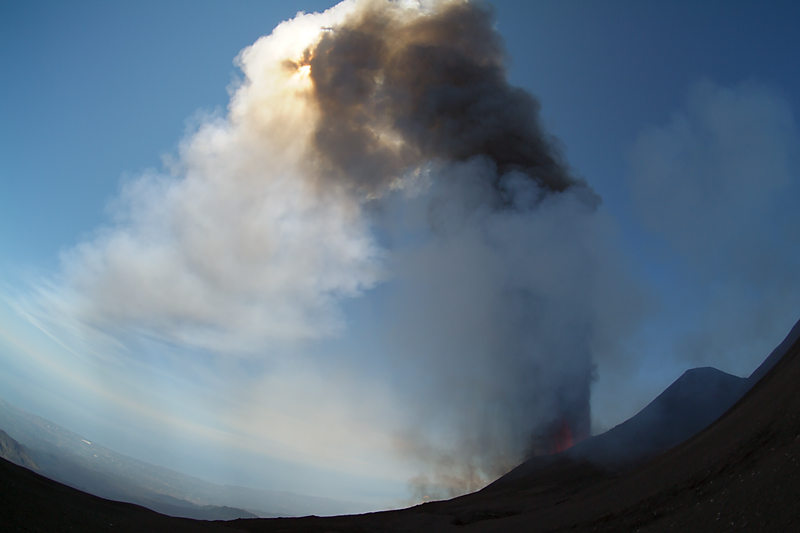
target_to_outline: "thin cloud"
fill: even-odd
[[[635,208],[647,228],[664,241],[681,259],[702,305],[687,333],[676,349],[691,364],[716,364],[733,373],[746,374],[753,370],[770,346],[785,335],[800,309],[799,258],[796,245],[800,222],[795,206],[786,200],[796,195],[800,142],[791,106],[778,92],[752,81],[725,88],[704,80],[691,89],[685,109],[675,113],[667,125],[643,129],[630,152],[632,196]]]

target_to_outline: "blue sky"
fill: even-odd
[[[0,87],[0,268],[4,301],[0,310],[0,364],[4,398],[116,450],[216,481],[395,505],[407,497],[406,481],[426,463],[394,453],[382,420],[394,417],[410,424],[418,414],[397,409],[398,397],[386,381],[403,381],[392,357],[384,359],[380,321],[384,301],[393,300],[393,284],[364,281],[363,294],[340,303],[346,332],[321,345],[274,340],[265,354],[220,358],[224,346],[169,339],[123,327],[96,339],[59,314],[48,327],[29,305],[44,293],[63,296],[68,258],[79,242],[95,242],[99,229],[114,224],[124,187],[141,182],[141,176],[166,172],[162,157],[180,158],[179,146],[212,117],[225,117],[233,81],[243,76],[233,62],[239,52],[301,9],[310,12],[329,8],[332,2],[233,2],[10,2],[0,7],[0,59],[5,81]],[[800,177],[797,119],[800,90],[798,19],[800,8],[789,2],[756,3],[526,2],[496,1],[497,26],[510,56],[509,79],[539,98],[543,125],[558,138],[569,165],[604,199],[600,210],[604,265],[619,265],[613,288],[632,288],[631,305],[641,317],[607,327],[618,336],[603,345],[615,355],[598,355],[592,403],[595,430],[606,428],[633,414],[687,368],[706,364],[742,376],[750,373],[800,316],[800,217],[794,214]],[[298,446],[320,436],[329,435],[326,446]]]

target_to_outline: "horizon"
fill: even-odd
[[[492,376],[495,354],[535,352],[548,380],[570,382],[552,352],[571,349],[569,324],[589,329],[580,351],[581,384],[591,390],[589,435],[599,433],[631,417],[689,368],[708,365],[738,376],[749,376],[800,318],[800,218],[792,207],[800,195],[800,142],[796,122],[800,76],[792,67],[800,47],[792,25],[800,8],[773,3],[766,6],[693,5],[647,6],[577,2],[537,5],[494,1],[496,28],[509,57],[508,82],[538,99],[544,136],[553,135],[570,174],[603,200],[594,208],[583,193],[557,196],[510,221],[488,209],[485,223],[446,218],[445,229],[463,237],[429,247],[422,221],[427,188],[400,201],[376,188],[368,200],[329,200],[296,217],[297,234],[284,245],[293,251],[299,234],[322,253],[321,267],[309,267],[304,247],[285,269],[256,254],[255,263],[217,264],[221,278],[164,304],[154,296],[128,314],[112,312],[148,287],[122,271],[103,270],[113,256],[105,239],[136,234],[128,263],[167,241],[166,280],[184,260],[168,263],[183,250],[158,219],[161,184],[188,184],[189,169],[212,164],[209,133],[230,131],[229,91],[242,106],[246,74],[232,63],[263,66],[271,49],[263,43],[238,56],[301,8],[308,13],[334,6],[333,2],[285,3],[120,4],[65,7],[46,3],[4,6],[2,63],[13,82],[3,87],[3,180],[1,194],[0,380],[5,400],[118,452],[210,481],[395,507],[426,491],[443,495],[489,481],[493,471],[518,460],[523,443],[509,444],[526,409],[545,427],[550,406],[572,412],[543,392],[507,383],[529,363],[512,358]],[[209,249],[252,237],[244,212],[199,199],[185,202],[169,216],[206,208],[211,224],[201,232]],[[527,299],[506,300],[514,285],[544,294],[557,326],[523,310]],[[318,19],[297,18],[286,41],[320,34]],[[490,172],[470,160],[442,170],[431,162],[430,175]],[[289,282],[272,292],[247,277],[264,270]],[[334,277],[318,294],[292,278],[313,279],[321,272]],[[297,107],[298,127],[307,128],[316,111]],[[240,282],[256,301],[251,307],[236,296]],[[285,128],[269,139],[277,145],[295,131]],[[507,401],[524,402],[501,414],[492,412]],[[533,316],[544,324],[507,325]],[[444,187],[444,199],[468,193]],[[466,476],[455,486],[441,485],[449,477]],[[323,247],[340,237],[344,245],[331,251]],[[107,296],[128,282],[133,290]],[[500,441],[475,445],[488,434]],[[491,233],[495,248],[479,239]],[[96,288],[105,275],[114,284]],[[191,313],[209,308],[200,320]]]

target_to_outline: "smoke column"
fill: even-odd
[[[584,439],[590,431],[589,389],[593,376],[592,333],[594,317],[584,309],[590,302],[569,301],[592,298],[595,288],[579,279],[594,270],[592,252],[584,249],[598,200],[590,189],[570,174],[552,140],[540,127],[537,100],[506,82],[503,47],[488,7],[480,3],[450,2],[436,4],[427,12],[382,2],[369,4],[323,34],[291,68],[309,67],[320,117],[311,143],[322,182],[340,184],[389,212],[411,224],[404,233],[419,231],[420,221],[409,221],[409,212],[425,214],[424,244],[389,246],[394,262],[392,271],[405,285],[392,321],[402,333],[387,345],[403,347],[395,355],[410,379],[431,380],[427,408],[447,417],[438,427],[457,421],[458,454],[445,445],[444,451],[413,430],[401,440],[401,447],[433,466],[432,477],[417,477],[419,495],[436,490],[426,484],[446,487],[446,495],[478,488],[486,479],[503,473],[527,453],[555,452],[565,431]],[[426,189],[419,199],[399,192],[422,174]],[[550,240],[563,237],[570,243],[556,250]]]
[[[245,77],[232,94],[227,117],[206,120],[183,144],[169,175],[148,175],[127,183],[115,207],[115,223],[64,254],[61,283],[40,288],[40,301],[51,322],[75,324],[119,339],[133,332],[222,355],[261,356],[275,346],[321,344],[357,329],[343,309],[344,302],[374,298],[382,318],[377,349],[351,355],[355,367],[379,359],[402,416],[392,429],[397,451],[417,465],[421,474],[412,481],[418,497],[449,496],[478,488],[531,454],[553,452],[566,440],[584,439],[590,432],[590,390],[597,358],[616,352],[618,339],[632,328],[643,305],[638,291],[627,282],[614,241],[614,225],[598,210],[599,198],[583,181],[574,177],[539,120],[539,104],[531,95],[507,83],[504,49],[487,4],[454,0],[417,3],[367,0],[346,1],[322,14],[299,15],[243,51],[237,59]]]

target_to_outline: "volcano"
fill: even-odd
[[[747,380],[706,368],[690,370],[634,418],[604,434],[579,443],[564,452],[530,460],[481,491],[448,501],[431,502],[404,510],[328,518],[262,519],[208,522],[166,517],[137,506],[100,499],[43,478],[34,472],[3,460],[0,464],[0,530],[93,531],[288,531],[385,531],[390,532],[413,531],[615,531],[795,531],[800,521],[800,398],[800,322],[787,338]],[[705,429],[660,454],[661,448],[681,439],[721,409],[725,412]]]

